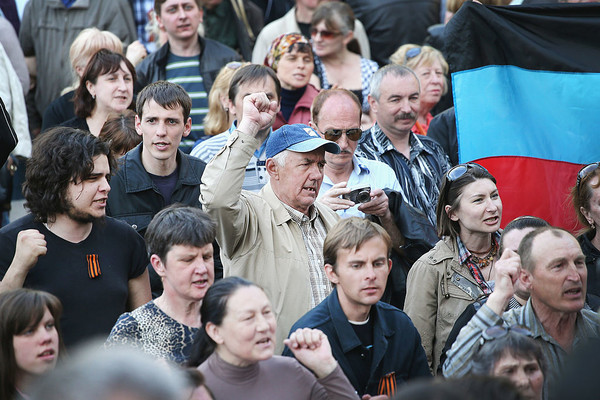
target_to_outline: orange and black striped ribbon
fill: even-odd
[[[390,372],[392,373],[387,374],[380,379],[378,387],[378,395],[386,395],[392,397],[396,392],[396,383],[395,372]]]
[[[95,278],[101,275],[101,271],[99,262],[97,254],[90,254],[86,255],[88,270],[88,274],[91,279]]]

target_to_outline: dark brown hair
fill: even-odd
[[[597,168],[581,179],[580,184],[572,187],[570,191],[570,195],[578,220],[584,227],[580,233],[587,233],[592,231],[595,232],[598,227],[592,228],[588,221],[582,213],[581,208],[589,210],[590,206],[590,202],[594,191],[600,187],[600,168]],[[598,178],[598,182],[593,186],[591,182],[595,176]]]
[[[136,74],[135,68],[131,63],[124,55],[105,49],[101,49],[93,55],[88,63],[80,80],[79,86],[75,91],[74,100],[75,114],[81,118],[86,118],[91,115],[96,105],[96,101],[87,89],[86,82],[90,82],[96,85],[98,78],[102,75],[111,74],[121,69],[121,63],[124,62],[132,77],[132,85],[135,86]]]
[[[165,109],[175,110],[178,106],[182,108],[183,123],[185,124],[189,117],[192,105],[192,100],[184,88],[177,84],[166,81],[157,81],[146,86],[138,95],[136,103],[136,111],[139,118],[141,120],[143,116],[143,111],[144,105],[152,100]]]
[[[110,113],[99,134],[99,138],[109,143],[110,149],[115,156],[127,152],[139,144],[143,140],[137,132],[135,128],[135,113],[131,110],[126,110],[120,113]]]
[[[496,180],[487,170],[481,167],[468,168],[465,173],[454,181],[449,181],[447,173],[444,175],[440,189],[440,193],[436,209],[437,227],[437,232],[438,236],[450,236],[454,240],[460,235],[460,224],[456,221],[452,221],[445,209],[445,205],[450,205],[450,211],[458,210],[459,204],[464,188],[468,185],[480,179],[489,179],[496,185]]]
[[[60,327],[60,319],[62,312],[62,305],[58,298],[46,292],[22,288],[0,293],[0,399],[14,399],[16,392],[16,374],[18,369],[13,344],[13,336],[22,334],[27,328],[37,326],[42,319],[47,308],[54,318],[59,340],[59,358],[64,351]]]
[[[89,177],[94,168],[94,159],[100,155],[107,155],[111,172],[115,171],[116,166],[115,161],[107,143],[85,131],[68,127],[55,127],[41,134],[34,140],[31,158],[27,162],[25,181],[23,185],[23,194],[26,200],[25,206],[29,209],[38,221],[44,222],[53,221],[56,215],[66,212],[69,206],[67,199],[67,190],[71,181],[78,182]]]

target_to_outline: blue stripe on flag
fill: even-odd
[[[455,108],[456,112],[460,162],[494,156],[521,156],[583,164],[600,160],[600,111],[600,73],[576,73],[527,70],[513,66],[500,66],[494,65],[452,74]]]

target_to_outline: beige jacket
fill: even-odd
[[[435,247],[416,261],[409,272],[407,279],[407,290],[404,310],[411,319],[420,334],[430,367],[435,373],[439,364],[442,351],[448,336],[455,322],[467,306],[475,301],[483,292],[466,266],[459,263],[458,251],[456,241],[449,238],[445,238],[437,243]]]
[[[294,323],[310,309],[311,294],[308,261],[308,257],[300,228],[291,218],[288,212],[274,193],[269,182],[259,193],[242,190],[245,169],[254,152],[259,146],[258,140],[236,130],[230,136],[227,143],[208,164],[203,174],[200,199],[206,210],[217,222],[217,241],[221,247],[224,276],[239,276],[255,282],[263,288],[271,301],[277,318],[277,339],[276,350],[279,354],[283,349],[283,341]],[[314,203],[327,231],[339,220],[338,215],[326,206]]]

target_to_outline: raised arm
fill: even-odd
[[[443,374],[447,377],[458,377],[466,375],[470,370],[471,361],[478,348],[478,343],[486,329],[503,322],[502,316],[514,291],[514,285],[520,273],[520,259],[518,254],[507,248],[495,265],[496,271],[496,281],[494,290],[486,302],[473,317],[466,326],[462,328],[455,342],[447,354],[447,358],[443,366]]]
[[[266,138],[261,131],[270,124],[276,114],[278,106],[276,102],[270,101],[264,93],[257,93],[244,97],[243,115],[237,129],[230,137],[227,143],[209,163],[205,169],[202,179],[200,200],[208,213],[217,221],[217,236],[219,244],[226,256],[230,256],[237,248],[240,240],[246,233],[246,227],[251,216],[243,199],[242,188],[245,170],[254,152]]]

